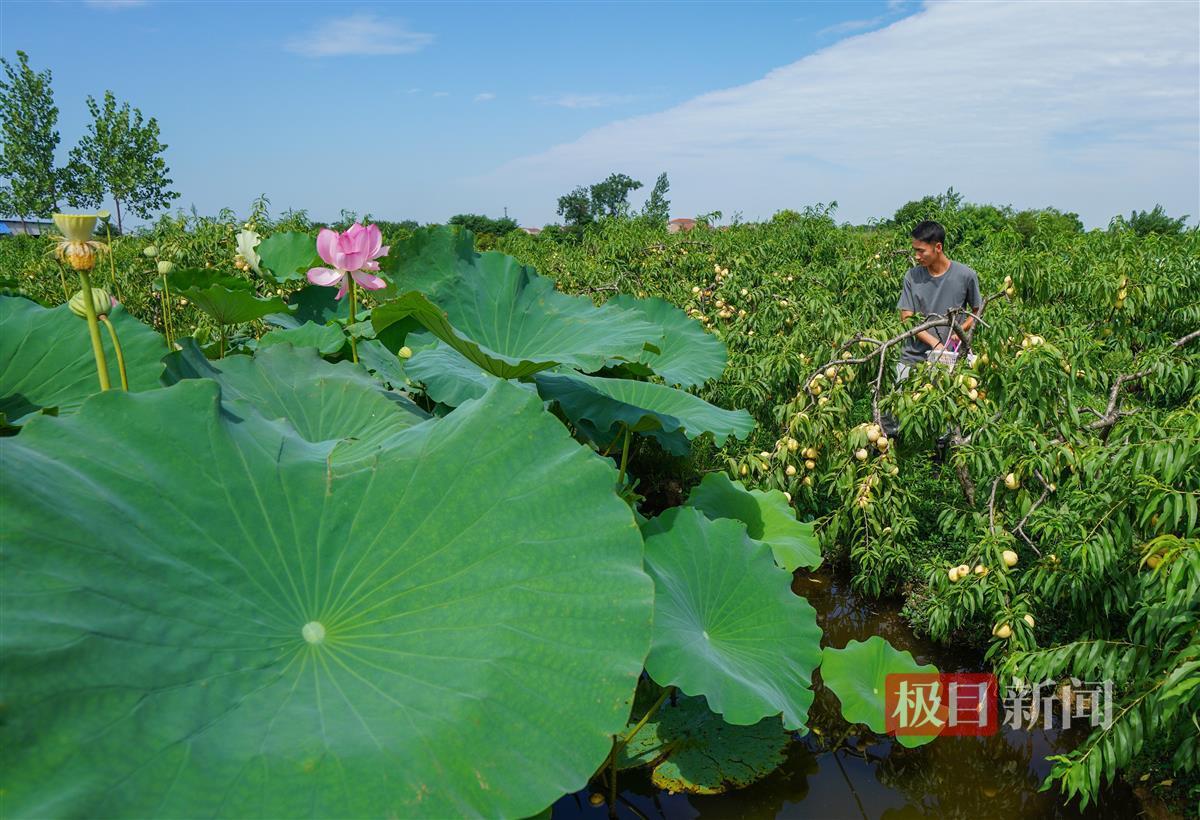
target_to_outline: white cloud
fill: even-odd
[[[585,94],[581,93],[567,93],[565,94],[536,96],[532,98],[537,102],[574,109],[585,109],[606,107],[630,103],[639,100],[638,95],[602,93]]]
[[[473,182],[488,193],[521,191],[521,211],[539,220],[552,220],[554,198],[573,185],[595,181],[616,170],[647,181],[663,170],[670,172],[674,213],[686,215],[718,209],[758,219],[782,208],[838,199],[839,217],[856,221],[889,214],[903,202],[953,186],[970,199],[1026,207],[1050,205],[1080,213],[1088,225],[1103,225],[1115,214],[1163,203],[1169,213],[1200,214],[1200,50],[1196,42],[1200,5],[1193,3],[1044,2],[1034,3],[936,2],[886,28],[847,39],[745,85],[708,93],[662,112],[614,122],[538,154],[514,160]]]
[[[832,34],[847,34],[872,28],[878,26],[889,18],[885,14],[871,18],[863,19],[854,19],[845,21],[822,28],[817,33],[818,36]]]
[[[310,31],[289,41],[286,46],[288,50],[308,57],[322,57],[356,55],[387,55],[415,53],[431,44],[435,37],[431,34],[410,31],[403,22],[383,19],[371,13],[358,13],[346,17],[327,20],[319,24]]]
[[[496,98],[496,94],[489,92],[483,92],[476,95],[473,102],[484,102],[492,100]]]

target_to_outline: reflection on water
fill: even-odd
[[[620,817],[683,820],[687,818],[864,818],[890,820],[918,818],[1128,818],[1138,815],[1138,805],[1130,790],[1123,786],[1107,789],[1098,804],[1081,813],[1075,803],[1066,807],[1056,789],[1037,791],[1050,768],[1044,757],[1075,745],[1084,735],[1073,734],[1060,745],[1059,730],[1003,728],[991,737],[945,737],[911,750],[873,733],[847,735],[836,698],[819,683],[809,722],[814,731],[790,745],[787,761],[780,769],[752,787],[718,796],[671,795],[653,788],[646,769],[621,774]],[[916,638],[898,613],[898,605],[861,599],[841,580],[822,574],[796,579],[793,588],[816,608],[828,645],[842,647],[849,641],[881,635],[898,648],[910,651],[919,664],[933,663],[942,671],[987,672],[980,657],[947,649]],[[554,806],[554,818],[606,819],[607,806],[592,807],[587,790],[561,798]]]

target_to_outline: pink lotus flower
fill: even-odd
[[[387,282],[371,273],[380,269],[377,259],[387,255],[390,247],[381,245],[382,237],[380,229],[374,225],[364,226],[355,222],[348,230],[342,233],[326,228],[319,232],[316,244],[319,255],[331,268],[312,267],[307,273],[308,281],[321,286],[341,285],[336,297],[339,301],[347,292],[350,281],[348,277],[365,289],[372,290],[384,288]]]

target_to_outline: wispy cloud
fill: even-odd
[[[496,98],[496,94],[489,92],[484,92],[477,94],[474,98],[474,102],[478,103],[493,100]]]
[[[817,33],[818,35],[839,34],[845,34],[877,27],[889,19],[890,15],[881,15],[872,18],[854,19],[845,21],[822,28]]]
[[[100,9],[113,10],[118,10],[147,5],[148,0],[84,0],[84,4],[89,7]]]
[[[410,31],[402,21],[383,19],[371,13],[358,13],[349,16],[325,21],[306,33],[290,40],[286,46],[289,51],[311,57],[411,54],[422,50],[434,41],[434,34]]]
[[[566,93],[555,95],[540,95],[532,98],[537,102],[573,109],[585,109],[607,107],[631,103],[641,98],[637,95],[604,93]]]
[[[1194,37],[1200,22],[1200,4],[1172,2],[1116,3],[1100,2],[991,3],[935,2],[886,28],[850,38],[748,84],[705,94],[668,110],[613,122],[539,154],[516,159],[474,182],[483,190],[520,191],[533,210],[550,219],[553,200],[566,187],[620,170],[644,181],[667,169],[677,212],[687,215],[717,208],[765,217],[779,208],[837,199],[844,219],[860,220],[888,214],[905,201],[954,186],[969,198],[1026,207],[1050,205],[1078,212],[1089,225],[1104,225],[1112,215],[1161,202],[1169,212],[1197,214],[1200,171],[1200,54]],[[937,43],[936,64],[913,43]]]

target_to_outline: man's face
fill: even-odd
[[[932,244],[913,239],[911,244],[914,258],[917,265],[926,267],[932,262],[940,257],[942,250],[942,243],[936,243]]]

